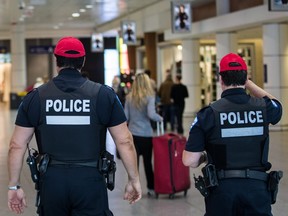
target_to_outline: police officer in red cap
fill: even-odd
[[[125,188],[124,198],[131,203],[137,202],[141,197],[141,188],[137,166],[136,155],[132,137],[127,127],[126,118],[122,106],[113,90],[110,88],[82,77],[80,72],[85,60],[85,50],[81,41],[73,37],[65,37],[58,41],[54,52],[57,64],[58,75],[47,83],[35,89],[26,96],[19,108],[16,120],[16,125],[10,143],[8,161],[9,176],[8,195],[8,205],[10,210],[16,213],[23,213],[26,206],[25,193],[21,187],[20,176],[27,145],[35,134],[37,145],[41,158],[39,165],[39,178],[40,200],[38,208],[38,213],[43,216],[74,216],[79,215],[96,216],[113,215],[109,208],[106,181],[99,169],[100,154],[104,151],[102,147],[106,136],[106,129],[109,130],[114,140],[128,174],[128,182]]]
[[[269,134],[269,124],[276,124],[281,119],[282,113],[282,107],[279,101],[273,96],[259,87],[250,80],[247,79],[247,67],[245,62],[238,54],[230,53],[222,58],[220,62],[220,83],[223,91],[220,99],[199,111],[191,127],[189,137],[183,155],[183,163],[194,168],[199,167],[203,162],[207,164],[202,167],[203,177],[195,178],[195,185],[200,191],[205,198],[206,216],[222,216],[272,215],[271,210],[271,191],[269,191],[267,186],[269,177],[267,171],[272,167],[268,160]],[[249,90],[252,96],[246,93],[245,89]]]

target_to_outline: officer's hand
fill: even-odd
[[[133,204],[140,200],[142,196],[142,191],[139,179],[138,180],[130,181],[129,180],[125,188],[124,199],[124,200],[128,200],[130,204]]]
[[[25,195],[25,194],[21,187],[20,189],[16,190],[9,190],[8,193],[8,206],[11,211],[18,214],[22,214],[24,211],[24,207],[27,207]]]

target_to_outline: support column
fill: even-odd
[[[52,64],[52,69],[53,67],[52,72],[52,77],[54,77],[58,75],[57,68],[56,58],[53,53]],[[52,43],[55,47],[56,45],[61,38],[54,38],[52,39]],[[54,51],[53,52],[54,54]]]
[[[263,61],[267,68],[264,80],[264,86],[265,90],[270,93],[282,102],[283,112],[282,121],[272,128],[279,129],[287,129],[288,125],[288,113],[284,111],[288,109],[287,101],[288,93],[288,73],[287,75],[288,67],[288,24],[267,24],[263,26],[263,44],[266,46],[263,46]]]
[[[157,48],[157,36],[155,32],[150,32],[148,33],[144,33],[145,48],[147,63],[147,67],[149,67],[145,69],[149,69],[151,72],[151,78],[155,80],[157,80]]]
[[[16,25],[12,26],[11,35],[11,60],[12,64],[11,75],[11,92],[18,92],[22,91],[26,88],[27,82],[26,71],[26,67],[25,36],[25,29],[23,25],[19,24],[20,25]]]
[[[200,61],[200,57],[199,52],[200,44],[199,40],[183,40],[182,43],[182,82],[187,86],[189,94],[189,97],[185,100],[186,102],[184,114],[186,116],[193,116],[198,112],[201,107],[201,100],[200,71],[200,67],[199,65]]]
[[[230,12],[230,0],[216,0],[216,10],[217,16],[226,14]]]
[[[128,54],[129,67],[132,73],[132,70],[135,74],[136,72],[136,46],[129,46],[128,44],[127,48]]]
[[[231,52],[236,53],[237,53],[237,37],[236,33],[217,33],[216,36],[216,50],[217,54],[216,57],[217,61],[217,65],[219,68],[219,64],[222,57]],[[222,90],[219,81],[217,83],[217,98],[218,100],[221,96]]]

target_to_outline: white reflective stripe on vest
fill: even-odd
[[[46,116],[46,121],[47,125],[90,125],[90,116]]]
[[[264,127],[262,126],[258,126],[260,127],[249,127],[237,128],[233,128],[221,129],[221,137],[237,137],[254,136],[258,136],[263,135],[264,131]]]

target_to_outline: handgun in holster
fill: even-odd
[[[109,190],[111,191],[114,189],[115,185],[115,177],[116,167],[116,163],[114,160],[114,155],[111,154],[106,150],[101,154],[100,159],[98,164],[99,170],[104,177],[106,181],[106,185]]]
[[[198,176],[198,179],[195,175],[194,173],[194,176],[195,188],[199,190],[198,191],[203,195],[201,196],[208,197],[210,193],[209,192],[209,188],[208,190],[205,186],[204,179],[202,176]]]
[[[32,148],[33,149],[28,149],[28,156],[26,160],[26,162],[28,165],[30,169],[32,181],[35,183],[37,183],[39,180],[39,172],[37,166],[37,165],[39,161],[39,155],[38,151]]]
[[[35,190],[37,191],[36,198],[35,206],[38,207],[40,202],[40,191],[39,180],[40,174],[38,168],[38,166],[40,155],[38,151],[32,148],[28,148],[28,158],[27,156],[26,162],[28,165],[30,169],[32,181],[35,183]]]
[[[277,203],[276,202],[278,191],[278,186],[280,181],[283,176],[283,171],[272,171],[269,173],[268,180],[268,191],[272,192],[271,193],[271,204]]]
[[[48,154],[40,155],[38,151],[37,150],[32,148],[28,148],[28,156],[26,160],[26,162],[28,165],[30,169],[32,181],[35,183],[35,190],[37,191],[36,198],[35,206],[38,208],[40,203],[40,179],[39,181],[40,175],[41,175],[45,173],[49,163],[49,156]],[[37,213],[38,211],[40,209],[37,209]]]
[[[195,177],[195,174],[194,176],[195,186],[200,192],[204,197],[208,197],[210,193],[210,189],[213,187],[218,186],[218,181],[217,177],[216,170],[215,166],[212,164],[207,164],[206,166],[202,168],[202,170],[203,176],[198,176],[198,178]]]

